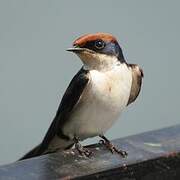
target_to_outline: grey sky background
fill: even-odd
[[[158,0],[146,1],[142,0],[132,1],[128,0],[100,1],[93,0],[89,1],[37,0],[1,0],[0,3],[0,164],[10,163],[21,157],[25,153],[40,142],[45,134],[55,114],[63,94],[71,79],[81,66],[80,60],[74,55],[65,51],[65,49],[71,46],[73,40],[83,34],[98,32],[107,32],[111,33],[117,37],[125,55],[127,62],[139,64],[143,68],[145,76],[141,94],[136,102],[127,109],[116,124],[107,132],[107,136],[111,139],[117,138],[150,130],[164,127],[180,123],[180,100],[179,96],[180,88],[180,75],[179,71],[180,65],[180,13],[179,9],[180,5],[180,1],[176,0]],[[88,140],[88,143],[97,142],[94,140]]]

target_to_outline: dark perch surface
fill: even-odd
[[[113,143],[124,150],[126,150],[129,154],[127,158],[122,158],[116,154],[113,155],[101,145],[92,145],[88,147],[94,152],[93,157],[89,158],[82,157],[72,151],[62,152],[30,159],[3,166],[0,166],[0,180],[34,180],[73,179],[104,179],[143,180],[180,180],[180,124],[172,127],[140,134],[119,139],[113,141]]]

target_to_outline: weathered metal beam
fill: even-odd
[[[93,157],[89,158],[82,157],[70,150],[65,152],[56,153],[18,162],[3,166],[0,166],[0,180],[39,180],[68,179],[108,179],[131,180],[180,180],[180,124],[175,126],[171,127],[127,137],[119,139],[113,141],[114,144],[128,152],[128,158],[122,158],[116,154],[112,154],[101,145],[92,145],[88,147],[94,152]]]

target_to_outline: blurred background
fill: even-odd
[[[128,0],[124,1],[95,1],[97,0],[85,1],[33,0],[29,1],[25,0],[1,0],[0,3],[0,164],[5,164],[15,161],[41,141],[47,130],[55,114],[65,90],[73,76],[80,68],[82,64],[77,56],[64,50],[71,46],[73,41],[82,34],[100,32],[106,32],[111,33],[117,37],[128,63],[137,63],[143,68],[145,76],[141,93],[136,102],[129,107],[118,122],[107,132],[107,136],[112,139],[173,125],[180,123],[180,100],[179,96],[180,88],[180,75],[179,71],[180,65],[180,13],[179,9],[180,5],[180,1],[176,0],[171,1],[165,0],[159,0],[145,1],[141,0],[133,1]],[[94,143],[98,140],[92,139],[84,143]]]

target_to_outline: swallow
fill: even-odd
[[[91,152],[88,148],[83,147],[80,142],[88,138],[98,136],[102,139],[101,143],[107,147],[112,153],[115,152],[125,157],[128,153],[114,146],[104,135],[109,128],[113,125],[126,107],[130,104],[134,102],[140,93],[143,75],[142,69],[136,64],[128,64],[125,59],[121,48],[117,40],[113,35],[106,33],[96,33],[94,34],[90,34],[84,35],[74,41],[72,48],[67,49],[67,51],[75,53],[81,60],[83,64],[82,68],[77,73],[73,78],[65,92],[55,116],[44,138],[41,143],[20,159],[21,160],[30,158],[50,153],[68,149],[74,146],[81,155],[90,156]]]

